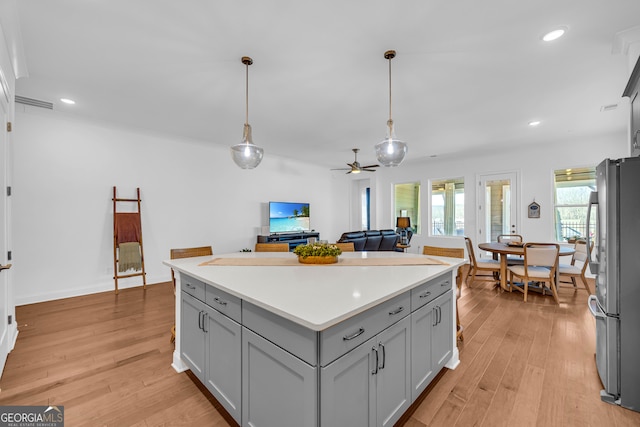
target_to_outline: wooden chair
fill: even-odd
[[[523,238],[521,235],[515,234],[501,234],[497,236],[497,242],[502,243],[515,242],[519,242],[519,243],[523,242]]]
[[[501,234],[497,236],[497,242],[502,243],[507,243],[511,242],[518,243],[523,243],[523,237],[518,234]],[[507,265],[523,264],[524,260],[522,256],[516,255],[507,255]]]
[[[175,259],[195,257],[202,256],[209,256],[213,254],[211,246],[204,246],[202,247],[185,248],[173,249],[170,250],[170,258]],[[176,286],[175,275],[173,269],[171,269],[171,275],[173,286],[174,292],[174,296],[176,291]],[[175,342],[175,323],[171,329],[171,335],[170,342]]]
[[[256,243],[255,248],[255,252],[289,252],[290,248],[288,243]]]
[[[469,288],[474,283],[479,272],[491,272],[491,279],[495,281],[500,272],[500,262],[493,259],[478,261],[475,255],[473,244],[470,238],[465,237],[465,242],[469,258],[470,265],[465,282]],[[467,276],[472,275],[470,283]],[[486,276],[485,274],[480,276]]]
[[[353,242],[338,242],[334,244],[343,251],[341,252],[353,252],[355,251],[354,244]]]
[[[440,256],[458,258],[464,258],[464,248],[449,248],[430,246],[423,246],[423,255]],[[462,267],[459,267],[456,276],[456,285],[457,289],[456,298],[456,311],[457,333],[457,338],[462,341],[464,340],[463,333],[463,327],[460,323],[457,301],[461,296],[462,272]]]
[[[591,293],[585,275],[586,270],[588,263],[588,258],[587,245],[585,240],[577,240],[575,243],[575,252],[572,257],[570,264],[559,264],[558,267],[559,280],[562,281],[562,276],[569,277],[574,288],[577,288],[576,278],[580,278],[584,286],[588,293]],[[583,263],[581,267],[575,265],[576,261]],[[593,248],[593,242],[591,242],[590,249],[591,251]]]
[[[559,245],[555,243],[526,243],[524,247],[524,265],[516,265],[508,267],[510,278],[509,288],[511,292],[514,288],[524,293],[524,302],[526,302],[529,288],[529,283],[533,281],[537,282],[541,284],[548,283],[556,303],[559,304],[556,283],[556,270],[558,263]],[[515,285],[514,277],[522,278],[522,288]]]

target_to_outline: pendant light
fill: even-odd
[[[399,165],[403,160],[407,152],[407,144],[396,138],[393,126],[391,102],[391,60],[396,56],[396,52],[393,49],[385,52],[384,56],[389,62],[389,118],[387,122],[388,129],[386,138],[375,146],[376,157],[380,164],[387,167],[394,167]]]
[[[242,57],[242,62],[246,67],[246,94],[245,99],[246,103],[246,107],[245,111],[246,117],[244,126],[242,142],[231,147],[231,154],[234,161],[241,169],[254,169],[259,165],[263,157],[263,149],[253,144],[251,127],[248,121],[248,68],[253,62],[252,58],[244,56],[246,57]]]

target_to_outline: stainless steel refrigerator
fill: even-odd
[[[596,365],[604,388],[601,392],[602,400],[640,412],[640,157],[613,160],[606,159],[596,167],[597,182],[596,190],[591,194],[587,216],[589,227],[595,222],[594,246],[589,263],[591,272],[596,275],[595,295],[589,297],[589,307],[596,320]]]

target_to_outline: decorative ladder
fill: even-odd
[[[114,233],[113,242],[114,270],[115,294],[119,294],[118,279],[141,276],[143,280],[143,289],[146,290],[146,275],[144,261],[141,221],[141,206],[140,189],[136,188],[137,198],[118,198],[116,188],[114,185],[113,190],[113,229]],[[119,244],[123,242],[124,235],[129,236],[135,236],[135,238],[129,237],[127,242],[137,242],[139,245],[141,265],[141,271],[136,270],[136,273],[131,273],[119,274],[120,253]],[[117,208],[119,202],[129,202],[137,203],[137,212],[118,212]]]

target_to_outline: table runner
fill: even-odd
[[[400,257],[378,258],[339,258],[338,263],[328,264],[305,264],[299,263],[297,258],[215,258],[198,265],[201,266],[404,266],[427,265],[449,265],[448,263],[427,257]]]

